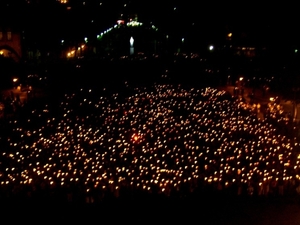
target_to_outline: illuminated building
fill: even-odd
[[[224,49],[226,49],[230,51],[233,55],[246,57],[249,58],[257,57],[263,49],[264,50],[266,49],[262,46],[258,47],[254,40],[246,34],[242,32],[243,33],[235,32],[229,32],[227,33],[226,33]]]
[[[21,34],[12,29],[7,27],[0,27],[0,55],[3,57],[8,57],[13,59],[16,61],[20,61],[22,56],[21,41]]]

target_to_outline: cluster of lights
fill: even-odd
[[[68,52],[67,51],[67,56],[68,58],[72,58],[75,57],[76,53],[76,51],[79,52],[78,54],[80,54],[80,50],[81,52],[85,47],[85,45],[81,45],[81,46],[76,49],[78,50],[72,50]]]
[[[87,90],[81,89],[78,93],[66,94],[60,104],[59,109],[52,113],[47,105],[42,109],[32,109],[31,116],[24,121],[12,120],[8,122],[11,132],[7,138],[7,148],[2,150],[0,157],[0,185],[24,185],[42,180],[48,185],[65,186],[69,184],[81,185],[89,192],[94,189],[117,191],[124,186],[129,186],[146,191],[158,190],[169,195],[172,190],[179,190],[184,186],[194,190],[200,182],[211,183],[221,183],[228,187],[237,182],[247,183],[255,179],[262,185],[272,180],[281,180],[289,181],[298,177],[300,154],[295,162],[293,158],[298,146],[297,140],[279,134],[275,127],[266,119],[262,120],[257,118],[245,103],[230,98],[225,92],[213,88],[195,89],[185,89],[180,86],[164,85],[155,85],[150,88],[132,88],[126,83],[129,95],[117,93],[98,96],[92,89]]]
[[[131,21],[127,23],[127,26],[142,26],[143,24],[143,23],[136,21]]]
[[[105,30],[96,36],[99,41],[105,34],[107,34],[114,29],[119,28],[121,24],[122,25],[124,24],[124,20],[119,20],[116,22],[118,23],[113,26]],[[127,22],[126,25],[126,26],[131,27],[135,27],[144,25],[143,24],[143,23],[136,21],[132,20],[134,21]],[[75,50],[74,50],[67,53],[67,57],[74,57],[76,52]],[[151,28],[157,31],[159,29],[153,25],[152,24]],[[86,36],[84,39],[85,44],[86,43],[88,43],[88,39]],[[64,44],[64,40],[61,40],[61,44]]]
[[[115,25],[109,28],[102,32],[98,35],[97,34],[97,39],[101,39],[103,36],[104,35],[108,33],[114,29],[115,28],[119,28],[124,22],[123,20],[119,20]],[[142,26],[143,24],[143,23],[136,21],[131,21],[127,23],[126,22],[126,26],[131,27]],[[153,26],[152,24],[152,29],[158,30],[157,29],[154,25]]]

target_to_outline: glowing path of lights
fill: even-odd
[[[63,186],[73,184],[84,186],[87,192],[94,190],[118,190],[124,186],[145,190],[169,193],[187,186],[190,190],[202,183],[221,183],[225,186],[230,186],[235,183],[246,183],[255,179],[261,185],[268,181],[281,179],[285,181],[298,178],[299,160],[295,154],[298,144],[295,139],[290,140],[286,136],[280,135],[272,125],[265,120],[260,120],[242,103],[227,96],[225,92],[211,88],[201,89],[185,89],[179,86],[165,85],[155,85],[150,88],[134,88],[129,96],[117,93],[105,97],[97,96],[93,90],[81,90],[76,93],[66,94],[54,116],[50,108],[34,109],[29,117],[23,120],[10,120],[9,125],[13,132],[7,136],[7,145],[0,153],[0,182],[2,186],[17,184],[22,185],[42,181],[46,185]],[[34,128],[27,128],[35,124]]]

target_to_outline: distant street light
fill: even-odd
[[[13,83],[13,88],[16,88],[17,86],[18,78],[14,78],[12,79]]]

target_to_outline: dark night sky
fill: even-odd
[[[289,5],[285,2],[281,2],[269,4],[253,3],[253,1],[234,2],[226,1],[221,2],[217,1],[196,1],[188,0],[164,1],[154,0],[150,2],[135,0],[122,0],[116,1],[102,0],[85,0],[86,4],[82,4],[83,0],[70,0],[72,10],[66,10],[66,5],[57,3],[54,0],[40,1],[44,4],[26,4],[21,0],[22,6],[15,1],[1,0],[0,6],[5,12],[1,17],[3,21],[7,22],[7,18],[26,30],[30,38],[60,38],[66,36],[79,37],[92,31],[100,32],[114,24],[121,14],[125,14],[137,13],[141,22],[152,22],[167,33],[176,33],[183,36],[189,33],[196,34],[202,32],[202,36],[209,38],[230,32],[239,37],[245,36],[257,42],[265,42],[284,45],[287,44],[294,44],[298,45],[300,43],[299,26],[300,17],[297,11],[296,5]],[[12,17],[16,12],[18,13],[19,17]],[[49,6],[45,2],[56,3]],[[9,7],[6,6],[9,1]]]

